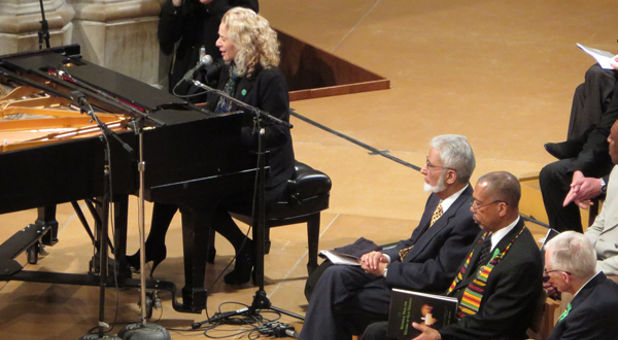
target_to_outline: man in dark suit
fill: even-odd
[[[539,249],[532,235],[525,226],[519,214],[520,185],[516,178],[508,172],[491,172],[478,179],[473,195],[474,199],[471,209],[474,219],[482,228],[458,273],[447,291],[447,295],[457,297],[459,301],[456,322],[436,330],[425,325],[413,323],[413,327],[422,332],[415,340],[428,339],[523,339],[542,292],[542,263]],[[387,335],[387,321],[369,325],[361,339],[390,339]]]
[[[393,249],[369,252],[361,257],[360,266],[342,265],[332,265],[325,270],[313,289],[300,339],[350,339],[352,331],[360,333],[369,322],[364,320],[386,320],[391,288],[394,287],[435,292],[445,290],[456,272],[460,259],[464,256],[479,228],[474,224],[469,208],[472,190],[468,182],[475,165],[473,152],[465,137],[456,135],[442,135],[432,139],[425,167],[421,171],[424,176],[426,190],[432,192],[427,201],[420,223],[409,238],[400,242]]]
[[[596,256],[594,247],[584,235],[570,231],[561,233],[549,241],[545,248],[545,271],[548,283],[559,291],[574,294],[574,298],[559,319],[547,340],[569,339],[590,340],[596,339],[617,339],[618,332],[618,286],[601,272],[596,272]]]
[[[602,70],[595,65],[586,74],[586,83],[577,88],[573,102],[567,142],[545,144],[545,149],[559,160],[546,165],[539,174],[539,182],[550,226],[560,231],[571,230],[582,232],[581,216],[578,205],[564,200],[565,196],[573,185],[585,176],[596,178],[596,183],[591,188],[594,192],[589,198],[600,194],[613,165],[608,155],[608,144],[606,140],[609,134],[611,126],[618,117],[618,96],[611,94],[618,93],[618,84],[615,70]],[[618,71],[618,61],[611,65]],[[604,182],[599,177],[605,177]]]

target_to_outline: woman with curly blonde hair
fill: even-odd
[[[284,121],[289,122],[289,97],[285,77],[278,67],[279,63],[279,45],[276,33],[265,18],[249,9],[235,6],[224,14],[218,31],[219,37],[216,44],[225,63],[214,77],[217,81],[217,88],[231,96],[266,112]],[[239,284],[249,281],[255,261],[253,241],[247,238],[230,217],[228,210],[239,211],[250,211],[253,188],[248,188],[243,192],[223,199],[217,207],[212,227],[229,241],[236,249],[236,260],[234,270],[223,278],[227,284]],[[268,164],[271,168],[266,177],[265,202],[267,207],[284,196],[287,183],[294,173],[294,155],[289,128],[265,120],[260,123],[264,131],[261,135],[263,144],[268,153]],[[231,101],[214,93],[208,93],[207,108],[216,113],[223,113],[241,109]],[[257,149],[257,133],[252,126],[242,127],[240,137],[249,149]]]
[[[240,7],[236,7],[223,14],[222,22],[227,33],[226,39],[232,40],[236,51],[233,61],[236,66],[237,73],[242,76],[251,76],[258,64],[263,68],[278,67],[280,58],[279,55],[279,45],[276,32],[270,27],[269,23],[265,18],[246,8]],[[220,36],[216,47],[220,47],[223,43],[219,41],[224,38]]]
[[[231,96],[287,122],[289,121],[289,98],[285,77],[278,67],[279,61],[278,41],[276,33],[270,26],[267,20],[251,10],[235,6],[224,15],[219,27],[216,45],[221,54],[224,65],[215,64],[212,70],[203,74],[203,82],[216,83],[217,88]],[[246,237],[232,219],[228,210],[251,212],[254,189],[252,186],[240,191],[221,192],[188,203],[184,206],[185,212],[203,228],[212,228],[226,238],[236,250],[236,261],[233,271],[224,276],[224,281],[228,284],[243,284],[250,280],[255,261],[255,248],[252,240]],[[260,134],[265,150],[268,154],[269,171],[266,178],[264,197],[266,207],[285,197],[287,182],[293,175],[295,162],[291,135],[288,127],[270,123],[266,120],[261,122],[262,131]],[[164,222],[152,225],[146,246],[151,245],[147,252],[147,259],[154,261],[151,273],[158,264],[165,258],[166,252],[164,241],[174,209]],[[242,126],[238,137],[247,149],[246,154],[234,154],[229,157],[255,157],[251,151],[257,148],[257,133],[252,126]],[[207,98],[207,108],[216,113],[225,113],[242,109],[226,98],[211,92]],[[139,253],[127,258],[133,267],[139,268]]]

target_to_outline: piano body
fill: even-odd
[[[142,133],[142,155],[146,165],[144,175],[144,198],[149,201],[181,205],[203,196],[246,188],[254,178],[255,160],[239,143],[240,127],[252,120],[241,113],[216,115],[153,87],[81,59],[77,44],[35,52],[0,57],[0,87],[11,92],[0,97],[0,135],[4,143],[0,148],[0,213],[39,208],[38,221],[21,230],[0,246],[0,281],[16,280],[91,285],[99,285],[97,276],[83,274],[50,273],[23,270],[13,258],[26,249],[32,250],[41,238],[44,244],[54,244],[57,239],[57,224],[54,218],[55,204],[96,198],[90,210],[95,213],[96,228],[106,228],[107,209],[101,200],[104,195],[105,146],[100,130],[80,109],[76,93],[82,94],[92,106],[100,120],[105,122],[129,148],[124,147],[115,138],[109,138],[111,171],[111,200],[115,205],[116,238],[113,242],[116,261],[120,270],[120,284],[124,286],[139,286],[139,280],[131,279],[125,260],[128,196],[138,194],[139,178],[137,167],[139,144],[138,130]],[[200,313],[205,306],[206,294],[204,287],[205,259],[198,243],[208,231],[183,223],[183,241],[185,248],[185,284],[182,304],[173,299],[174,308],[180,311]],[[12,134],[23,129],[38,131],[38,135],[25,141],[11,141]],[[175,287],[170,282],[149,280],[148,287],[169,290],[175,295]],[[24,110],[34,116],[24,120],[11,120],[6,118]],[[53,132],[43,130],[58,128]]]

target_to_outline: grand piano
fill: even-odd
[[[149,201],[181,205],[204,196],[246,188],[252,182],[256,169],[255,159],[239,142],[240,127],[251,122],[251,118],[242,113],[217,115],[134,79],[93,64],[81,58],[79,46],[72,45],[29,53],[0,56],[0,133],[4,142],[0,147],[0,213],[37,208],[39,213],[36,222],[20,230],[0,246],[0,281],[15,280],[90,285],[99,285],[99,273],[107,269],[92,265],[87,274],[55,273],[25,270],[13,258],[23,251],[28,251],[30,261],[36,261],[37,243],[52,245],[58,240],[54,211],[56,203],[73,202],[82,223],[86,223],[75,201],[86,199],[98,230],[106,230],[107,208],[103,199],[106,193],[115,206],[114,215],[116,230],[114,240],[93,236],[93,242],[108,242],[112,248],[121,286],[138,286],[139,280],[132,279],[126,263],[126,239],[128,195],[137,195],[139,187],[138,160],[142,157],[146,165],[144,173],[144,198]],[[206,231],[183,221],[185,284],[182,290],[182,302],[176,301],[174,284],[150,279],[147,287],[171,291],[174,309],[181,311],[200,313],[205,306],[207,293],[204,288],[205,258],[203,251]],[[109,138],[111,191],[104,191],[105,167],[105,143],[100,130],[83,112],[79,98],[85,98],[97,115],[121,140]],[[25,130],[39,132],[28,140],[13,139],[12,135]],[[139,133],[142,134],[142,155],[138,144]],[[10,119],[25,114],[28,119]],[[1,226],[18,229],[24,226]]]

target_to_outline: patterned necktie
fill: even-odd
[[[441,206],[442,201],[441,200],[433,212],[429,225],[422,232],[421,234],[431,227],[443,214],[442,204]],[[399,256],[401,261],[403,262],[403,261],[406,256],[414,246],[415,245],[411,245],[411,246],[399,250]]]
[[[489,233],[486,237],[481,246],[480,253],[477,264],[477,268],[480,266],[485,265],[489,261],[489,257],[491,248],[491,233]]]
[[[433,213],[431,219],[429,226],[431,227],[443,214],[442,204],[441,206],[442,201],[440,201]]]

